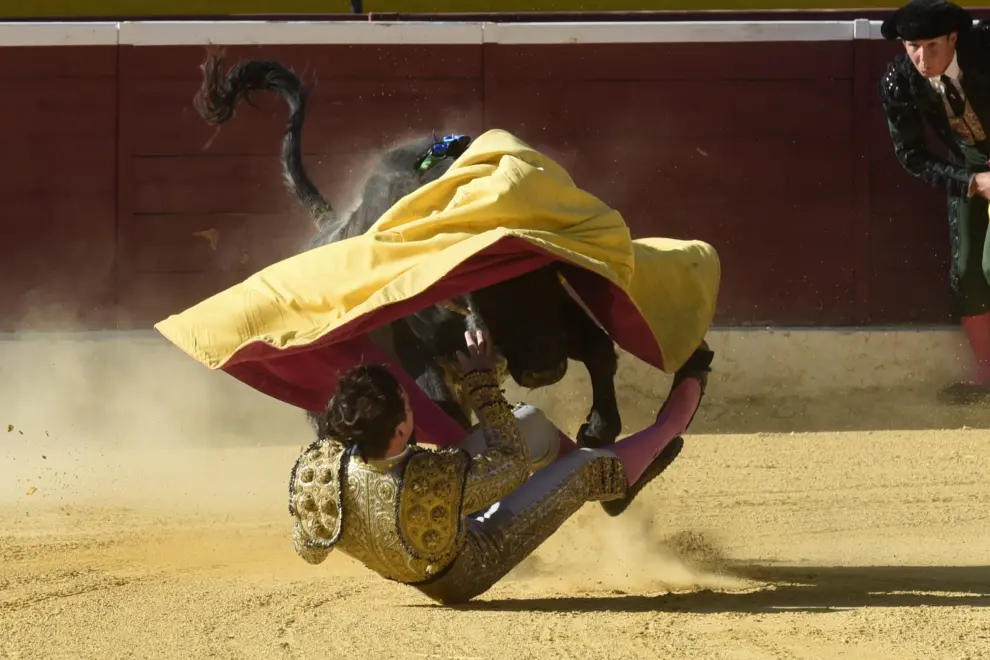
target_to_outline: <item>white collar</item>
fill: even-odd
[[[962,73],[958,63],[958,53],[956,53],[946,70],[942,75],[946,75],[958,84]],[[941,76],[937,76],[928,79],[934,84],[941,84]]]
[[[410,446],[406,445],[402,452],[387,458],[381,459],[374,459],[362,461],[368,466],[379,470],[389,470],[407,458],[411,452]]]

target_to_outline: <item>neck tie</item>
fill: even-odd
[[[948,75],[943,74],[940,79],[944,87],[946,98],[953,113],[957,117],[962,117],[965,111],[965,103],[952,79]]]

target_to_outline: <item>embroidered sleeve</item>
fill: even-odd
[[[457,542],[462,536],[464,497],[462,487],[465,482],[470,459],[465,452],[453,447],[449,447],[436,451],[417,451],[405,463],[397,512],[400,537],[408,553],[414,558],[434,563],[456,551]]]
[[[526,481],[529,475],[528,450],[523,440],[512,408],[506,400],[493,371],[472,371],[462,378],[463,391],[470,400],[481,423],[486,441],[486,450],[471,458],[465,484],[463,513],[470,514],[479,511],[500,500]]]
[[[935,155],[926,147],[924,121],[913,96],[910,80],[898,68],[898,63],[895,59],[888,67],[880,82],[880,97],[896,157],[906,171],[930,185],[946,188],[950,194],[963,195],[969,188],[971,173],[964,167],[953,164]]]

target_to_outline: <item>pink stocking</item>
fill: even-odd
[[[702,392],[700,383],[692,378],[685,378],[670,395],[656,422],[645,429],[616,443],[610,448],[617,456],[624,466],[630,486],[638,480],[646,469],[674,438],[684,433],[700,403]]]
[[[990,312],[979,315],[962,318],[962,325],[974,357],[975,367],[971,383],[981,385],[990,384]]]

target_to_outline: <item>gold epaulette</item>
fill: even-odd
[[[341,481],[348,452],[341,443],[331,440],[322,440],[313,444],[301,455],[293,469],[290,484],[290,513],[298,519],[307,538],[306,546],[331,550],[340,538],[343,518]]]
[[[453,551],[462,534],[462,497],[470,458],[464,451],[454,448],[447,448],[442,450],[417,452],[409,459],[404,471],[398,505],[398,519],[400,536],[408,552],[415,558],[427,561],[437,561]]]

